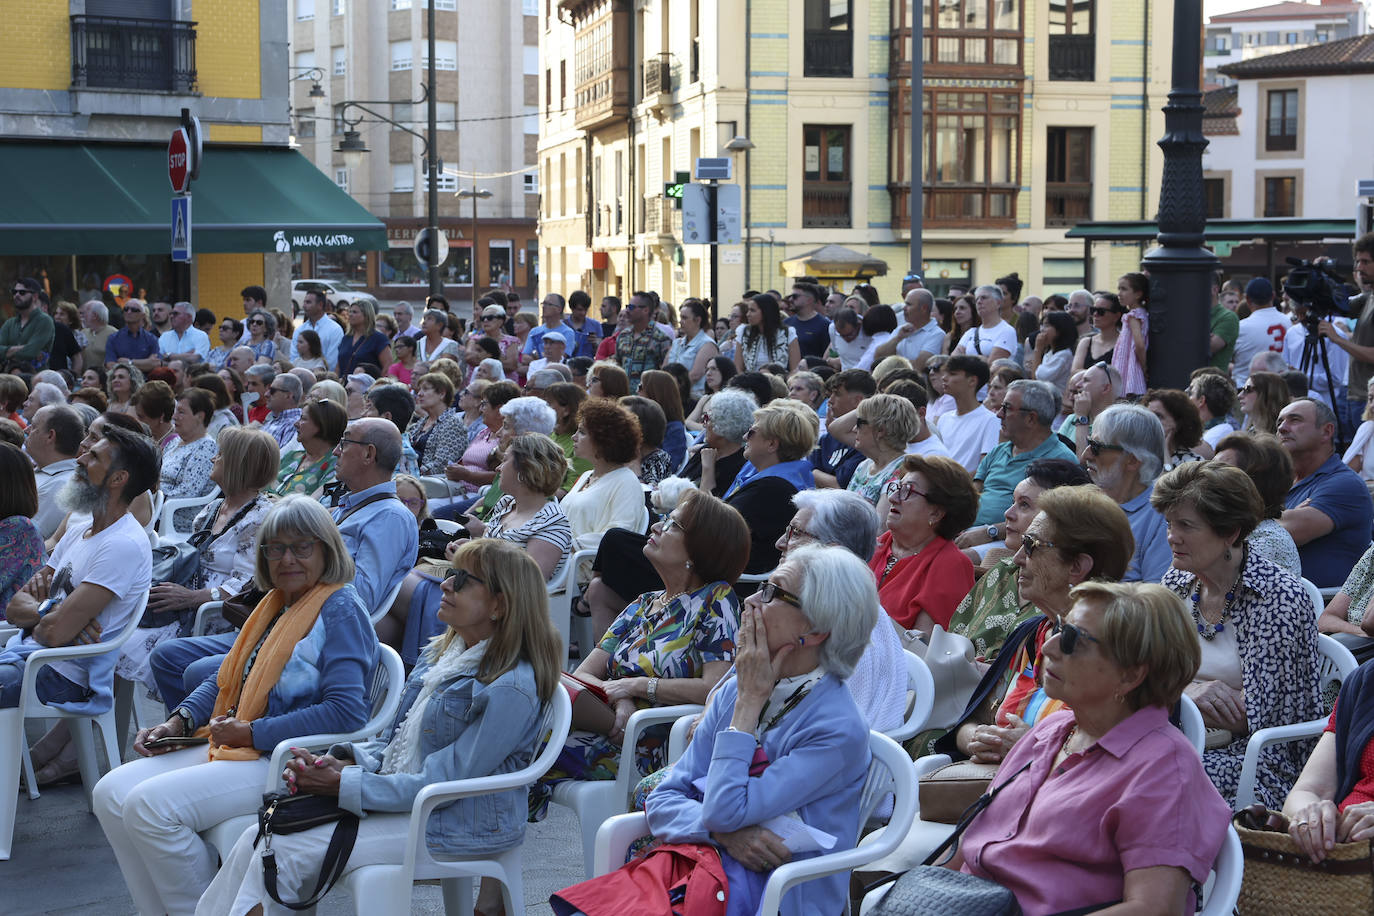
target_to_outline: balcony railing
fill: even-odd
[[[854,36],[852,31],[846,30],[806,31],[804,42],[804,75],[810,77],[851,77],[853,73],[853,52]]]
[[[1046,187],[1045,210],[1045,226],[1050,227],[1074,226],[1091,218],[1091,183],[1082,183],[1047,182]]]
[[[650,96],[660,93],[671,93],[672,87],[671,56],[667,53],[660,53],[644,61],[644,95]]]
[[[1093,81],[1095,77],[1095,36],[1091,34],[1084,35],[1049,35],[1049,79],[1056,81]]]
[[[810,228],[848,228],[852,225],[851,212],[851,189],[848,183],[806,183],[803,187],[803,226]]]
[[[643,235],[672,236],[674,232],[674,204],[673,200],[662,195],[654,195],[645,197],[644,204],[644,212]]]
[[[193,92],[196,84],[195,22],[77,15],[70,17],[72,50],[72,84],[74,88],[104,88]]]
[[[1014,229],[1017,189],[995,186],[937,187],[925,186],[923,197],[923,225],[947,228],[993,229]],[[888,187],[892,202],[891,222],[894,230],[909,231],[911,227],[910,212],[910,189],[907,183],[890,183]]]

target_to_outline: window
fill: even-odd
[[[1084,261],[1080,258],[1046,258],[1043,262],[1043,286],[1048,289],[1068,291],[1082,288],[1086,285],[1084,275]]]
[[[313,20],[315,16],[315,4],[314,0],[296,0],[296,18],[298,21]]]
[[[294,65],[297,71],[304,71],[309,70],[315,67],[315,55],[313,50],[296,51]]]
[[[1265,151],[1293,151],[1297,150],[1298,128],[1298,90],[1294,89],[1270,90],[1267,94],[1267,109],[1265,143]]]
[[[453,40],[435,40],[435,69],[449,71],[456,70],[457,42]],[[429,57],[427,41],[421,43],[422,67],[428,68]]]
[[[391,71],[398,71],[410,70],[412,66],[412,52],[411,41],[407,40],[390,42]]]
[[[1046,179],[1045,226],[1070,226],[1091,218],[1091,192],[1092,128],[1049,127],[1046,136]]]
[[[1095,77],[1095,0],[1051,0],[1049,11],[1049,79],[1059,81],[1092,81]]]
[[[1226,178],[1203,178],[1203,185],[1206,219],[1223,219],[1226,215]]]
[[[1288,32],[1285,37],[1285,43],[1291,45],[1297,44],[1299,39],[1298,33],[1294,32]]]
[[[534,173],[527,173],[523,175],[523,184],[524,192],[528,194],[538,194],[538,176]]]
[[[349,174],[347,168],[337,168],[334,172],[334,180],[336,185],[342,190],[347,193],[349,190]]]
[[[456,175],[444,173],[440,173],[437,177],[437,189],[441,192],[448,192],[452,193],[458,191],[458,180]],[[427,171],[424,176],[424,180],[423,185],[426,192],[429,190],[429,179]]]
[[[808,125],[804,127],[803,196],[803,226],[845,228],[851,227],[850,127]]]
[[[331,0],[331,15],[336,16],[342,16],[345,12],[345,0]]]
[[[332,69],[333,75],[338,76],[346,75],[346,49],[343,47],[336,47],[332,49]]]
[[[924,4],[925,33],[924,60],[933,64],[963,64],[986,70],[993,68],[1020,68],[1022,47],[1021,0],[939,0]]]
[[[924,119],[925,219],[950,225],[1014,226],[1016,197],[1020,183],[1020,157],[1021,95],[1009,92],[961,92],[940,91],[924,93],[926,115]]]
[[[392,192],[410,192],[414,190],[414,163],[393,163],[391,167],[392,171]]]
[[[539,15],[538,0],[522,0],[522,14],[528,16],[535,16]]]
[[[449,11],[455,11],[457,8],[456,0],[434,0],[434,7],[436,11],[440,10]]]
[[[804,75],[822,77],[853,77],[853,43],[851,0],[805,0],[804,15]]]
[[[412,6],[412,0],[390,0],[390,9],[395,10],[409,10]]]
[[[427,127],[428,112],[425,104],[414,106],[409,103],[393,103],[391,107],[391,117],[394,122],[389,129],[393,131],[402,131],[404,127],[423,132]],[[455,103],[438,101],[436,105],[436,127],[440,130],[452,130],[456,128],[456,119]]]
[[[1293,217],[1297,215],[1296,196],[1296,178],[1293,176],[1263,177],[1263,217]]]
[[[299,138],[312,138],[316,136],[316,113],[314,108],[304,108],[299,110],[297,115],[298,121],[296,135]]]
[[[539,71],[539,52],[537,46],[524,46],[522,49],[522,73],[525,75],[537,75]]]

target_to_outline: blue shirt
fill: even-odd
[[[1316,471],[1294,484],[1290,490],[1285,505],[1285,509],[1297,509],[1305,502],[1330,518],[1334,526],[1331,532],[1298,547],[1303,576],[1321,588],[1342,585],[1353,567],[1370,544],[1371,526],[1374,522],[1374,505],[1360,477],[1333,454]]]
[[[1167,525],[1165,519],[1150,503],[1153,487],[1153,482],[1138,495],[1120,506],[1125,512],[1135,540],[1135,547],[1128,570],[1122,578],[1124,582],[1139,581],[1150,583],[1159,583],[1172,564],[1172,552],[1167,540]]]
[[[785,318],[783,324],[796,330],[800,353],[803,358],[810,356],[823,357],[829,346],[830,328],[831,322],[824,314],[817,312],[811,319],[803,320],[795,316]]]
[[[353,584],[368,611],[372,612],[415,564],[418,548],[418,526],[415,516],[396,498],[377,500],[349,515],[350,508],[379,493],[387,493],[394,497],[396,492],[394,483],[388,481],[357,493],[348,493],[340,506],[332,511],[347,549],[354,559],[356,572]]]
[[[807,458],[793,461],[780,462],[762,470],[757,469],[751,462],[746,460],[723,498],[727,499],[746,484],[757,478],[772,476],[780,477],[790,482],[799,490],[811,489],[815,487],[811,463]]]
[[[865,456],[856,449],[846,445],[827,432],[820,437],[817,448],[809,457],[809,461],[814,469],[835,477],[839,488],[847,489],[849,482],[858,466],[865,460]]]
[[[1014,453],[1011,442],[1001,442],[981,460],[974,477],[984,484],[975,523],[984,527],[1000,523],[1012,502],[1014,489],[1025,477],[1029,463],[1039,459],[1061,459],[1078,463],[1077,457],[1056,435],[1051,434],[1041,444],[1030,450],[1018,454]]]
[[[136,335],[126,326],[110,336],[106,343],[105,360],[108,364],[123,359],[138,360],[157,355],[159,348],[158,337],[147,330],[140,330]]]
[[[567,343],[565,351],[565,357],[571,356],[577,349],[577,332],[570,326],[563,322],[559,327],[551,329],[541,324],[530,331],[522,352],[526,354],[535,354],[543,357],[543,347],[542,342],[545,335],[552,332],[556,332],[563,336]]]

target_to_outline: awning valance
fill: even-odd
[[[90,141],[0,141],[0,255],[145,254],[171,253],[171,197],[165,145],[106,143]],[[288,148],[239,145],[206,145],[198,179],[192,185],[193,250],[198,253],[347,250],[385,250],[388,244],[384,225],[296,151]]]
[[[1205,238],[1208,242],[1219,241],[1278,240],[1297,241],[1309,241],[1333,238],[1353,238],[1355,234],[1354,219],[1270,218],[1266,219],[1231,219],[1209,220],[1206,225]],[[1066,238],[1096,241],[1151,241],[1159,234],[1157,223],[1142,221],[1102,221],[1079,223],[1066,232]]]

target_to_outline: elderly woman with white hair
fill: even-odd
[[[759,406],[753,395],[744,389],[729,388],[712,395],[710,407],[701,414],[703,434],[699,445],[689,449],[689,457],[678,475],[695,482],[702,489],[722,498],[745,463],[744,448],[746,436],[753,423],[753,415]]]
[[[793,854],[765,824],[774,817],[794,815],[807,825],[837,838],[828,853],[850,849],[857,843],[859,802],[870,761],[867,724],[845,683],[865,650],[880,612],[874,580],[862,561],[844,548],[809,546],[795,551],[745,603],[738,634],[733,677],[724,681],[712,697],[692,742],[669,776],[647,799],[648,824],[654,835],[669,844],[695,844],[695,855],[663,871],[661,857],[684,855],[682,847],[661,848],[612,873],[559,892],[552,901],[556,912],[567,913],[570,906],[592,916],[634,910],[632,901],[666,897],[667,888],[653,885],[655,874],[689,868],[696,872],[690,881],[717,885],[722,874],[728,887],[728,913],[754,913],[770,872],[787,861],[814,856],[817,852]],[[808,882],[805,893],[784,896],[781,913],[841,912],[847,904],[848,874],[844,871]]]
[[[1172,557],[1165,519],[1151,504],[1151,493],[1165,463],[1165,433],[1161,421],[1145,407],[1119,403],[1104,410],[1094,421],[1081,457],[1092,481],[1123,508],[1128,518],[1135,540],[1135,552],[1123,581],[1159,582],[1169,568]]]
[[[38,410],[46,406],[66,404],[66,395],[60,388],[49,382],[38,381],[33,385],[28,397],[23,403],[22,412],[27,422],[31,423]]]
[[[506,373],[500,361],[493,358],[485,358],[479,363],[473,375],[473,380],[483,380],[494,382],[506,380]]]

